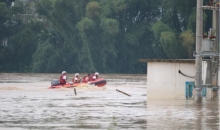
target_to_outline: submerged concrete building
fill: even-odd
[[[193,59],[141,59],[138,61],[142,62],[147,63],[147,100],[162,100],[160,99],[167,100],[172,100],[193,99],[195,95],[194,96],[195,76],[195,60]],[[202,91],[202,96],[207,98],[211,98],[214,96],[212,92],[213,88],[208,88],[210,87],[204,85]],[[207,63],[203,62],[202,68],[203,72],[202,79],[203,83],[205,83],[207,78],[206,76],[207,74]]]

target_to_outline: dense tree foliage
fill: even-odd
[[[195,48],[195,30],[196,8],[196,1],[190,0],[183,0],[181,1],[171,0],[81,0],[8,0],[0,0],[0,63],[0,72],[41,72],[45,73],[58,72],[65,70],[69,72],[92,73],[96,71],[103,73],[146,73],[146,65],[138,62],[138,59],[144,58],[148,59],[175,58],[193,58],[192,53]],[[205,12],[204,15],[206,19],[205,24],[205,29],[211,28],[210,12]],[[208,3],[208,0],[204,0],[204,4]]]

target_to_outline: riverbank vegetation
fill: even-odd
[[[0,0],[0,72],[26,72],[49,73],[56,73],[65,70],[68,72],[77,72],[82,73],[87,72],[91,73],[97,71],[103,73],[146,73],[146,64],[138,62],[138,59],[192,59],[195,48],[196,12],[196,1],[190,0],[95,0],[6,0]],[[204,30],[211,27],[211,12],[206,11],[204,14],[206,20],[204,20]],[[208,4],[209,0],[204,0],[204,4]]]

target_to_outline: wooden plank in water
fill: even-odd
[[[117,91],[124,94],[128,96],[132,96],[120,90],[116,89],[116,91]]]

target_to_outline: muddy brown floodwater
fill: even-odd
[[[77,94],[76,96],[73,88],[48,89],[52,80],[57,78],[61,74],[36,74],[14,73],[0,73],[0,130],[46,130],[50,129],[57,130],[190,130],[219,130],[219,100],[204,99],[203,103],[199,105],[194,103],[193,100],[171,100],[167,101],[161,100],[146,102],[147,96],[147,79],[146,74],[127,75],[123,74],[103,74],[99,75],[107,80],[107,85],[103,87],[88,86],[84,85],[76,88]],[[68,74],[69,80],[75,75],[73,74]],[[126,94],[119,92],[121,91],[126,93]],[[82,76],[86,74],[81,74]],[[132,96],[125,95],[127,94]]]
[[[10,129],[21,130],[25,129],[38,130],[38,129],[45,130],[51,129],[55,130],[59,129],[64,130],[69,129],[84,130],[88,129],[95,130],[143,130],[147,128],[146,111],[146,75],[115,75],[111,74],[105,75],[100,74],[100,77],[104,77],[107,81],[107,85],[105,87],[85,86],[76,87],[77,95],[75,95],[73,88],[55,89],[48,89],[52,80],[58,78],[60,74],[16,74],[0,73],[0,129]],[[130,97],[122,93],[119,93],[116,89],[123,91],[131,95]],[[75,74],[67,74],[69,81]],[[82,77],[85,74],[81,74]]]

